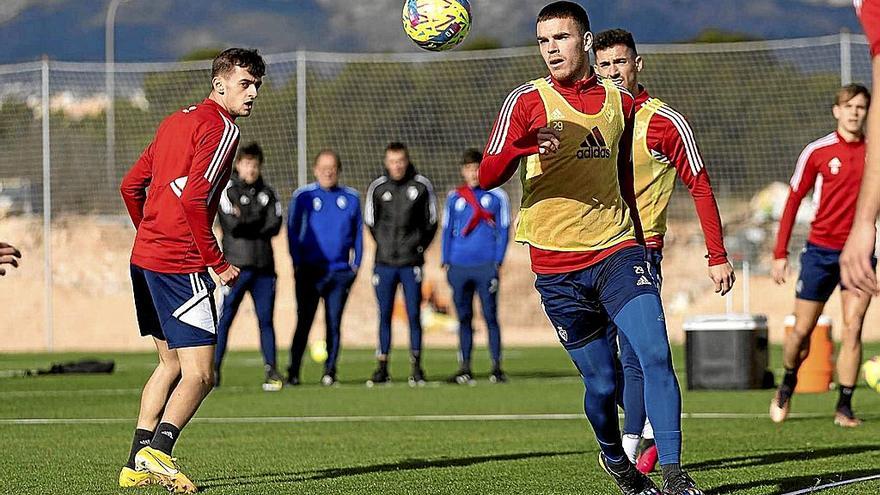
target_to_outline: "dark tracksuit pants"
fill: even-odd
[[[497,316],[498,271],[494,263],[475,266],[450,265],[447,272],[447,278],[453,291],[453,298],[459,322],[460,352],[460,362],[464,365],[470,365],[473,342],[473,300],[475,292],[480,299],[483,315],[487,325],[490,355],[494,364],[500,363],[501,355],[500,331]]]
[[[410,351],[415,354],[420,353],[422,344],[422,332],[420,307],[422,299],[421,291],[422,277],[422,266],[404,266],[398,267],[380,264],[375,264],[372,282],[375,289],[380,315],[379,340],[379,354],[386,355],[390,352],[392,317],[395,297],[398,285],[402,285],[410,332]]]
[[[259,323],[261,351],[263,355],[264,363],[274,367],[276,363],[276,348],[273,318],[275,299],[276,277],[275,273],[249,268],[242,268],[237,282],[224,293],[218,327],[217,342],[215,352],[215,369],[220,369],[227,345],[229,330],[233,320],[246,293],[250,291]]]
[[[298,377],[301,367],[302,359],[319,302],[323,297],[324,301],[326,328],[326,340],[328,356],[324,366],[326,372],[335,371],[340,349],[341,327],[342,316],[351,286],[356,275],[352,270],[330,271],[308,267],[300,267],[295,273],[295,292],[297,303],[297,323],[291,347],[291,359],[288,371],[290,377]]]

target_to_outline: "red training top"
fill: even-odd
[[[228,182],[231,172],[231,164],[238,144],[239,130],[230,114],[213,100],[205,99],[201,104],[188,107],[169,116],[160,125],[154,139],[124,178],[121,187],[121,193],[137,232],[130,262],[142,268],[161,273],[190,273],[203,271],[208,267],[220,274],[230,266],[221,252],[212,228],[223,186]]]
[[[876,57],[880,52],[880,1],[876,0],[854,0],[854,5],[870,45],[872,57]]]
[[[686,119],[670,107],[666,106],[660,111],[653,114],[647,128],[645,139],[647,147],[655,157],[672,165],[692,196],[708,250],[708,265],[712,266],[727,263],[727,254],[723,242],[722,225],[718,208],[711,184],[692,130]],[[663,235],[656,235],[645,239],[646,246],[655,249],[663,249]],[[635,97],[636,109],[640,109],[651,98],[648,92],[640,86],[641,92]]]
[[[774,255],[775,259],[787,258],[787,247],[800,203],[810,189],[815,187],[815,194],[818,198],[819,206],[807,241],[818,246],[836,250],[842,250],[853,223],[856,203],[863,174],[866,156],[866,147],[864,139],[849,144],[836,131],[807,145],[799,157],[795,171],[790,183],[791,189],[781,218]]]
[[[512,91],[505,100],[488,141],[479,171],[481,187],[487,190],[503,185],[517,170],[520,158],[538,153],[537,129],[547,126],[547,118],[544,104],[536,88],[530,84],[526,84]],[[636,241],[629,240],[602,250],[578,252],[551,251],[530,246],[530,254],[533,272],[541,274],[564,273],[581,269],[595,264],[626,247],[638,245]],[[632,95],[620,87],[623,111],[625,116],[625,130],[619,146],[618,159],[618,175],[621,186],[621,194],[629,209],[637,232],[637,239],[642,237],[633,187],[633,173],[631,155],[635,104]],[[550,77],[551,86],[577,111],[587,114],[594,114],[600,111],[605,99],[605,91],[594,74],[587,78],[566,85]]]

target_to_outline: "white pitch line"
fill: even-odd
[[[547,413],[545,414],[472,414],[426,415],[348,416],[298,416],[234,417],[197,417],[192,420],[201,423],[224,424],[289,423],[348,423],[371,422],[441,422],[445,421],[458,422],[489,421],[536,421],[585,420],[584,414],[578,413]],[[0,425],[51,425],[130,423],[133,418],[1,418]],[[696,413],[682,413],[682,419],[765,419],[765,414],[739,413]],[[792,413],[789,417],[800,418],[821,418],[828,415],[816,413]]]
[[[824,485],[820,485],[791,492],[780,495],[801,495],[813,493],[819,491],[862,482],[874,480],[880,480],[880,474],[877,474],[864,477],[829,483]]]

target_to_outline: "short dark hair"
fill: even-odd
[[[849,101],[860,94],[865,96],[869,106],[871,101],[871,93],[864,85],[852,83],[842,87],[836,92],[834,105],[841,105]]]
[[[483,157],[482,153],[478,150],[474,148],[469,148],[463,152],[461,159],[461,165],[464,165],[472,163],[481,163]]]
[[[236,162],[241,160],[246,157],[251,157],[257,159],[257,160],[261,166],[264,160],[264,156],[263,151],[260,145],[256,142],[251,142],[239,150]]]
[[[618,28],[603,31],[597,34],[594,39],[593,46],[593,50],[594,54],[601,50],[605,50],[618,45],[624,45],[633,51],[634,54],[638,54],[633,36],[631,33],[623,29]]]
[[[234,48],[228,48],[215,57],[212,63],[212,68],[211,77],[226,76],[237,66],[244,68],[254,77],[261,78],[265,75],[266,69],[264,60],[258,53],[256,49]]]
[[[342,164],[341,159],[338,153],[334,150],[330,148],[324,148],[319,151],[315,156],[313,161],[313,165],[316,165],[318,160],[321,156],[327,155],[332,156],[335,160],[337,170],[342,170]]]
[[[409,154],[408,149],[404,143],[397,141],[393,141],[388,144],[385,148],[385,153],[390,152],[388,151],[403,152],[409,159]]]
[[[553,19],[564,18],[573,19],[582,30],[582,35],[590,31],[590,24],[588,15],[585,9],[578,4],[570,1],[556,1],[545,6],[539,13],[537,19],[537,23]]]

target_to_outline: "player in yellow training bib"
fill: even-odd
[[[620,83],[635,95],[636,109],[633,149],[634,183],[639,215],[644,231],[648,257],[658,278],[662,282],[661,265],[668,206],[678,176],[691,194],[704,235],[707,248],[708,274],[715,287],[715,292],[724,295],[730,290],[735,279],[732,266],[728,261],[723,241],[721,220],[713,191],[690,125],[682,115],[657,98],[651,96],[637,78],[644,63],[638,54],[632,34],[622,29],[613,29],[598,33],[593,48],[596,59],[596,69],[599,75]],[[631,460],[636,461],[637,450],[642,450],[636,463],[638,469],[646,473],[653,470],[657,457],[651,425],[646,420],[642,371],[632,347],[625,338],[619,338],[619,346],[624,378],[623,403],[625,411],[623,446]],[[608,335],[612,347],[618,345],[618,333],[614,328]],[[642,434],[646,440],[642,448],[638,449]]]
[[[585,387],[584,408],[601,450],[598,462],[625,494],[646,495],[661,493],[650,478],[637,471],[622,448],[616,408],[616,359],[606,337],[607,329],[615,325],[631,345],[644,372],[647,413],[655,429],[655,436],[663,473],[663,494],[701,495],[695,483],[681,468],[680,390],[673,369],[656,277],[646,258],[633,185],[632,148],[635,103],[632,94],[610,81],[600,80],[590,67],[588,53],[594,43],[586,11],[574,2],[560,1],[544,6],[537,18],[537,43],[550,76],[528,82],[513,90],[505,101],[488,140],[480,170],[480,186],[487,189],[501,185],[519,169],[523,192],[515,239],[529,245],[536,286],[547,315],[559,339],[582,376]]]

